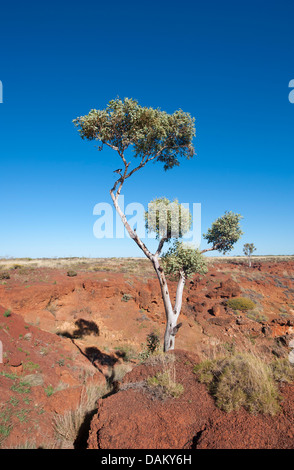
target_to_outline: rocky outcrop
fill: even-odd
[[[236,412],[226,413],[217,408],[206,387],[197,381],[193,372],[193,366],[199,360],[196,356],[178,350],[172,353],[175,357],[175,378],[184,388],[183,394],[177,398],[168,398],[163,400],[153,395],[151,391],[141,385],[145,380],[156,373],[158,366],[143,365],[135,367],[124,379],[120,391],[106,399],[100,401],[97,414],[92,419],[88,443],[88,449],[240,449],[293,448],[294,424],[294,385],[285,385],[281,390],[283,395],[282,410],[278,416],[258,415],[251,414],[243,409]]]

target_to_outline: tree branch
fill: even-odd
[[[159,243],[157,250],[155,254],[155,256],[159,256],[162,250],[163,246],[166,241],[168,241],[168,238],[162,238]]]
[[[144,243],[141,240],[138,235],[131,227],[127,221],[127,219],[125,215],[122,211],[118,203],[118,194],[117,192],[115,196],[113,189],[111,189],[110,192],[111,197],[113,201],[115,208],[131,238],[135,241],[138,246],[151,261],[153,260],[154,256],[148,249]],[[119,180],[115,183],[117,184]]]
[[[217,249],[218,248],[213,246],[212,248],[205,249],[201,251],[201,254],[205,253],[205,252],[217,250]]]

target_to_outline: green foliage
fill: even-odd
[[[248,318],[259,323],[262,323],[268,321],[268,317],[260,312],[259,310],[255,309],[256,310],[251,310],[246,313],[247,318]]]
[[[27,370],[31,372],[39,369],[40,367],[40,365],[35,363],[31,361],[28,361],[23,364],[23,369],[26,370]]]
[[[158,109],[141,107],[136,100],[127,98],[121,99],[117,98],[108,103],[106,109],[100,110],[92,109],[88,115],[78,117],[73,121],[83,139],[97,140],[102,143],[98,150],[102,150],[104,144],[112,146],[121,154],[128,148],[132,149],[135,157],[143,157],[164,163],[165,170],[178,166],[180,157],[191,158],[195,153],[192,144],[192,140],[195,135],[194,118],[180,109],[171,115]]]
[[[154,376],[147,378],[147,385],[151,387],[158,388],[160,389],[160,393],[157,395],[160,396],[160,394],[162,398],[166,398],[170,397],[177,398],[182,395],[184,391],[184,387],[180,384],[175,382],[168,371],[158,373]]]
[[[270,365],[274,378],[277,382],[283,382],[290,383],[294,382],[294,366],[289,362],[288,358],[276,358]]]
[[[127,302],[132,299],[132,296],[129,294],[124,293],[121,299],[121,301]]]
[[[31,389],[30,385],[27,383],[22,381],[17,384],[13,384],[11,387],[11,390],[19,393],[24,394],[30,393]]]
[[[239,214],[233,213],[232,211],[228,212],[226,210],[225,214],[217,219],[203,236],[208,242],[212,244],[213,249],[223,253],[224,254],[232,250],[233,246],[239,239],[243,233],[240,228],[240,221],[243,217]]]
[[[6,310],[3,315],[5,317],[10,317],[11,315],[11,311],[10,310]]]
[[[197,273],[202,275],[206,273],[208,269],[206,264],[206,260],[199,250],[180,241],[176,241],[169,249],[166,254],[163,255],[161,259],[163,268],[166,274],[170,275],[175,278],[178,277],[179,273],[183,272],[187,278],[191,277],[193,274]]]
[[[233,309],[234,310],[239,310],[243,311],[250,310],[254,309],[256,305],[255,304],[252,300],[246,297],[234,297],[236,298],[232,298],[227,301],[227,306]]]
[[[124,362],[129,362],[133,360],[136,360],[138,355],[136,351],[135,351],[133,347],[127,344],[128,345],[122,345],[118,347],[114,348],[116,349],[116,354],[123,359]]]
[[[150,232],[156,232],[156,239],[163,238],[169,239],[172,238],[181,238],[190,230],[192,223],[192,217],[188,208],[186,208],[176,199],[172,202],[165,198],[156,198],[148,204],[148,210],[145,214],[145,221],[146,229]]]
[[[139,354],[139,356],[140,362],[144,363],[147,359],[156,355],[159,353],[160,341],[160,337],[158,333],[156,332],[152,332],[147,335],[146,344],[146,348],[142,350]]]
[[[0,444],[1,442],[1,441],[8,437],[11,431],[12,427],[11,425],[4,425],[0,424]]]
[[[243,251],[246,256],[251,256],[254,251],[256,251],[256,248],[253,243],[245,243],[243,247]]]
[[[8,272],[1,272],[0,275],[0,280],[10,279],[10,276]]]
[[[280,395],[272,373],[271,367],[265,363],[255,355],[247,353],[240,353],[231,356],[231,357],[206,361],[195,366],[194,371],[197,375],[199,381],[208,385],[210,392],[214,397],[218,407],[227,412],[233,411],[243,407],[250,412],[255,413],[261,413],[273,415],[280,411]]]
[[[158,349],[160,344],[160,339],[159,335],[155,332],[152,332],[147,335],[147,350],[150,354],[154,354]]]
[[[70,269],[67,273],[67,276],[72,277],[77,276],[77,273],[75,271],[71,270]]]
[[[54,389],[52,385],[48,385],[44,390],[47,396],[49,397],[54,393]]]

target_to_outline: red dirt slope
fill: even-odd
[[[1,391],[0,404],[0,444],[5,441],[4,448],[22,446],[29,442],[35,446],[47,447],[57,447],[52,420],[56,414],[62,414],[68,410],[75,409],[78,405],[83,387],[93,382],[101,385],[105,383],[105,378],[77,349],[72,343],[70,339],[62,338],[25,323],[22,317],[0,306],[0,338],[3,348],[3,363],[0,363],[0,387]]]
[[[184,386],[184,394],[178,398],[170,398],[163,401],[154,397],[151,392],[141,387],[142,380],[154,375],[158,367],[141,365],[137,367],[124,378],[121,391],[110,397],[100,401],[99,409],[92,421],[88,444],[89,449],[205,449],[230,449],[273,448],[282,449],[293,448],[294,442],[294,385],[287,385],[281,389],[283,397],[282,411],[278,416],[252,415],[243,410],[238,412],[226,413],[216,407],[205,386],[197,382],[193,370],[193,366],[199,359],[195,356],[184,351],[176,350],[175,355],[176,380]]]

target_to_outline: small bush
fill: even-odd
[[[27,383],[23,381],[22,381],[17,384],[14,384],[9,388],[13,391],[17,392],[21,394],[26,394],[30,393],[31,389],[31,386]]]
[[[1,272],[0,275],[0,280],[10,279],[10,277],[9,273],[5,272]]]
[[[268,317],[267,316],[262,314],[257,310],[251,310],[246,313],[247,318],[248,318],[259,323],[262,323],[268,321]]]
[[[155,376],[147,378],[147,386],[158,389],[158,396],[162,398],[169,398],[167,397],[177,398],[184,393],[184,389],[181,384],[174,382],[168,370],[164,372],[158,372]]]
[[[47,396],[49,397],[54,393],[54,389],[52,385],[48,385],[50,386],[47,386],[44,390]]]
[[[146,344],[146,348],[139,353],[139,357],[140,361],[144,363],[145,362],[151,357],[159,353],[160,351],[160,337],[158,333],[156,332],[152,332],[147,335]]]
[[[121,301],[127,302],[132,299],[132,296],[128,294],[123,294],[122,299],[121,297]]]
[[[129,362],[133,360],[137,359],[137,354],[133,347],[129,345],[123,345],[119,347],[114,348],[117,350],[116,355],[122,358],[124,362]]]
[[[11,315],[11,311],[10,310],[6,310],[3,315],[5,317],[10,317]]]
[[[155,332],[152,332],[147,335],[147,350],[152,354],[159,348],[160,344],[160,339],[159,335]]]
[[[14,268],[14,270],[23,268],[23,265],[18,264],[14,264],[11,268],[13,270]]]
[[[227,306],[233,309],[234,310],[242,310],[240,311],[253,310],[255,307],[255,303],[250,299],[246,297],[234,297],[236,298],[229,299],[227,302]]]
[[[254,413],[260,413],[275,415],[280,409],[280,395],[270,366],[265,363],[253,354],[245,353],[239,353],[227,358],[204,361],[194,367],[194,371],[197,375],[199,381],[208,385],[210,392],[215,398],[217,406],[226,412],[230,412],[238,409],[243,406],[247,411]]]
[[[283,359],[276,358],[270,365],[273,375],[274,379],[278,382],[285,382],[290,383],[294,381],[294,368],[292,364],[290,363],[288,359],[282,358]]]
[[[71,270],[70,269],[67,273],[67,276],[72,277],[77,276],[77,273],[75,271]]]

